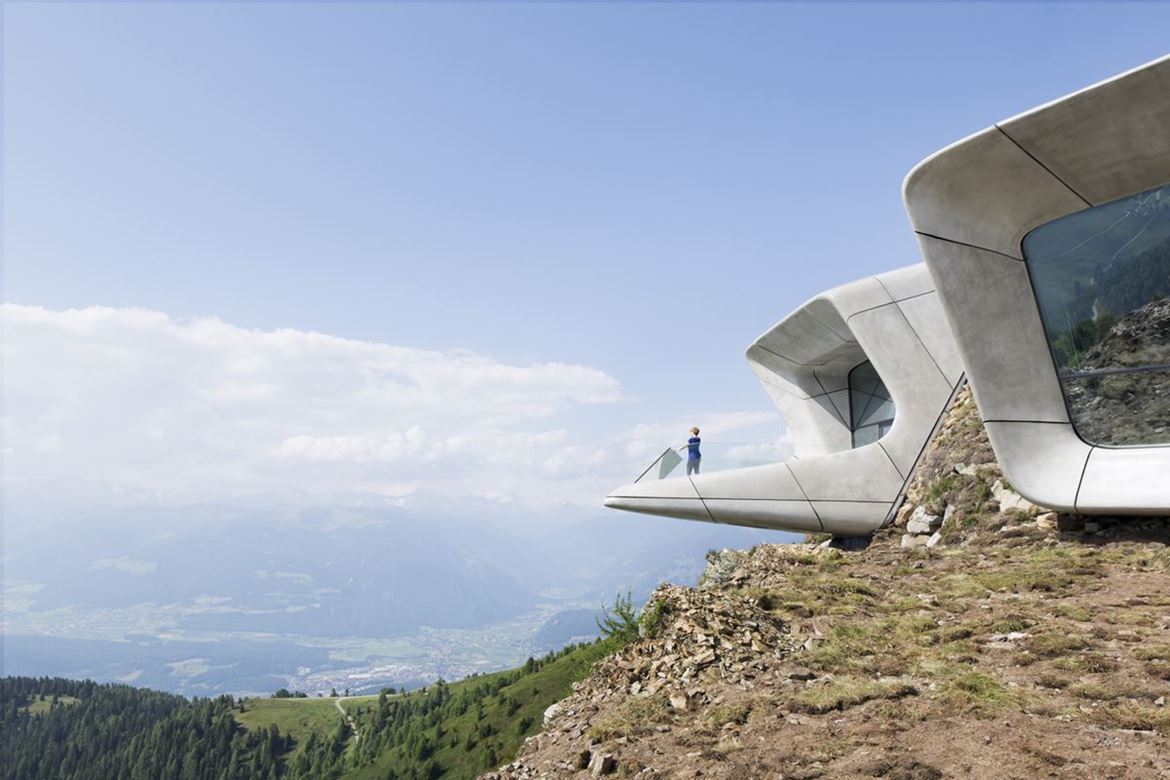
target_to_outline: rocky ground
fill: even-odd
[[[1170,526],[1166,521],[1063,517],[1029,504],[1014,493],[998,471],[969,395],[960,396],[915,476],[896,526],[880,533],[867,550],[845,552],[823,544],[777,545],[711,553],[707,575],[697,589],[662,585],[645,607],[642,638],[599,664],[569,698],[549,709],[543,733],[529,738],[516,761],[485,777],[495,780],[542,777],[893,778],[1170,778]]]

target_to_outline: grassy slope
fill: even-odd
[[[1025,778],[1170,777],[1170,518],[1082,518],[1015,509],[1001,512],[993,487],[1002,478],[969,393],[964,391],[917,471],[901,518],[919,506],[947,518],[942,527],[943,547],[902,549],[900,527],[881,531],[868,550],[852,554],[768,545],[722,556],[735,564],[711,567],[705,585],[750,600],[785,623],[796,652],[747,685],[723,678],[713,665],[693,679],[708,698],[681,711],[652,696],[634,696],[602,675],[598,685],[615,693],[599,705],[566,703],[573,722],[588,715],[592,728],[581,737],[555,721],[549,725],[558,739],[543,739],[520,756],[529,774],[506,772],[501,777],[558,776],[557,767],[587,749],[613,757],[619,775],[698,776],[739,780],[750,777]],[[665,651],[652,639],[629,648],[647,658]]]
[[[493,734],[467,749],[466,736],[479,728],[474,710],[439,723],[446,736],[433,757],[445,770],[445,778],[470,778],[489,768],[481,763],[485,748],[491,744],[501,764],[515,754],[525,737],[540,730],[544,709],[571,693],[571,684],[584,678],[597,660],[613,650],[608,645],[596,644],[577,649],[503,688],[499,694],[487,697],[483,702],[484,722],[491,725]],[[341,717],[332,698],[288,699],[248,699],[244,713],[235,712],[236,719],[249,730],[265,728],[274,722],[282,733],[292,734],[297,744],[287,758],[295,757],[310,733],[316,731],[320,737],[332,733]],[[374,763],[348,771],[344,776],[355,780],[382,779],[390,767],[399,771],[412,764],[400,747],[383,753]],[[369,714],[377,705],[377,695],[347,698],[342,705],[355,719],[360,733],[367,729]],[[487,682],[508,672],[476,677],[450,684],[452,693]],[[509,715],[503,702],[508,697],[520,703],[520,709]],[[517,727],[527,717],[531,722],[522,733]],[[433,736],[436,730],[432,728],[426,732]]]
[[[444,770],[444,778],[471,778],[490,768],[482,764],[482,755],[489,744],[494,747],[500,764],[514,756],[525,737],[541,730],[543,710],[570,694],[572,683],[584,678],[597,660],[612,651],[612,646],[600,643],[579,648],[552,662],[545,667],[503,688],[498,695],[490,696],[484,701],[484,722],[491,725],[494,733],[468,750],[465,742],[467,735],[478,728],[474,710],[439,723],[446,735],[435,754],[435,760]],[[391,766],[399,771],[410,763],[400,748],[385,752],[375,763],[351,771],[344,776],[352,780],[381,780]],[[466,686],[475,686],[491,679],[496,675],[484,675],[450,685],[454,694]],[[520,709],[510,716],[502,702],[508,696],[520,703]],[[531,719],[531,725],[521,733],[517,728],[525,718]],[[360,730],[364,719],[359,709],[355,712]],[[435,728],[427,732],[433,736]]]
[[[316,731],[319,736],[326,736],[335,729],[341,717],[332,698],[308,698],[302,699],[286,698],[282,699],[248,699],[245,703],[245,712],[233,712],[237,721],[250,730],[265,728],[275,723],[282,734],[291,734],[297,742],[289,756],[296,756],[310,733]]]

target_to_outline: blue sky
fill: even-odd
[[[917,160],[998,120],[1165,54],[1170,8],[1163,5],[863,4],[699,5],[93,4],[4,5],[4,301],[53,311],[91,306],[147,308],[181,324],[211,316],[231,326],[223,343],[286,328],[426,351],[468,350],[497,368],[570,363],[606,378],[564,376],[546,413],[510,418],[514,396],[484,408],[482,418],[447,421],[444,436],[491,419],[476,447],[494,448],[491,430],[535,436],[556,428],[572,449],[557,456],[602,462],[625,431],[719,413],[768,414],[771,406],[741,358],[747,343],[811,294],[851,279],[919,260],[900,199],[901,179]],[[8,345],[83,368],[102,364],[10,324]],[[57,407],[29,408],[23,427],[51,459],[70,432],[49,432]],[[305,431],[343,446],[368,423],[358,415],[333,428],[298,423],[269,452]],[[108,386],[105,404],[127,397],[164,416],[163,382],[145,375],[138,387],[149,401]],[[124,338],[91,323],[83,335],[108,353]],[[426,415],[414,408],[386,437],[402,437]],[[149,339],[132,348],[146,361],[167,344]],[[397,412],[374,405],[364,412],[383,421]],[[43,367],[25,376],[72,381]],[[615,475],[596,471],[586,493]],[[9,395],[31,397],[33,389],[7,387]],[[162,422],[148,435],[168,437]],[[18,465],[23,450],[7,444]]]

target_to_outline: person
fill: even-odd
[[[700,430],[697,426],[690,429],[691,437],[688,439],[686,447],[680,449],[686,449],[688,453],[687,466],[686,471],[687,475],[696,474],[700,474],[701,459],[700,446],[701,440],[699,437]]]

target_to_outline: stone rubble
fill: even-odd
[[[696,712],[722,703],[724,697],[707,693],[711,685],[749,690],[763,685],[790,684],[815,678],[810,671],[791,668],[787,661],[798,645],[788,626],[750,599],[710,590],[699,590],[664,584],[654,592],[643,613],[659,616],[650,636],[635,641],[598,663],[588,677],[573,686],[574,694],[546,710],[545,731],[527,741],[515,761],[481,777],[485,780],[514,780],[572,774],[587,770],[592,777],[643,772],[641,768],[622,767],[613,755],[601,753],[590,731],[614,707],[632,699],[662,698],[671,712]],[[574,746],[575,762],[531,765],[525,760],[550,745]],[[742,564],[747,557],[743,552],[723,551],[713,556],[727,556],[726,565],[711,567],[727,576],[740,576],[741,565],[730,566],[732,558]],[[811,546],[792,545],[812,555]],[[670,730],[666,724],[654,724],[654,730]]]
[[[943,518],[937,515],[928,514],[923,506],[919,505],[910,516],[906,526],[906,530],[908,534],[922,535],[928,535],[938,530],[941,526],[943,522]]]
[[[894,705],[880,704],[846,718],[840,702],[817,703],[822,691],[849,685],[854,672],[825,667],[822,657],[838,636],[835,615],[822,604],[784,596],[782,605],[773,591],[792,592],[794,582],[816,581],[805,573],[848,567],[858,576],[846,547],[832,542],[763,546],[748,551],[722,550],[708,553],[708,567],[696,590],[664,584],[650,598],[639,639],[598,663],[568,698],[545,710],[544,732],[527,738],[515,761],[482,776],[488,780],[623,777],[708,777],[737,780],[741,777],[950,777],[912,754],[921,749],[929,753],[931,737],[912,736],[908,759],[894,755],[866,763],[846,753],[835,760],[836,775],[820,758],[814,747],[851,725],[857,753],[885,743],[873,729]],[[895,574],[862,574],[858,583],[880,590],[901,578],[899,568],[912,573],[962,559],[975,570],[993,569],[1003,560],[978,553],[982,545],[1007,544],[1029,553],[1075,538],[1093,537],[1092,543],[1166,535],[1165,521],[1073,516],[1036,507],[1010,488],[994,459],[970,391],[961,392],[913,477],[893,525],[875,536],[873,555]],[[928,632],[950,633],[964,663],[999,666],[1022,675],[1013,659],[1054,633],[1041,621],[1016,631],[1015,605],[1045,595],[1011,590],[991,593],[974,605],[990,616],[946,615],[948,599],[931,592],[902,592],[905,609],[921,617]],[[908,679],[898,666],[883,671],[877,654],[872,683],[949,696],[952,679]],[[800,735],[785,746],[787,764],[768,764],[768,774],[753,773],[763,755],[754,740],[767,747],[777,729]],[[1099,705],[1079,702],[1076,712],[1061,710],[1051,720],[1063,724],[1091,716]],[[1145,628],[1109,627],[1111,641],[1135,646]],[[1050,759],[1038,754],[1030,769],[1011,776],[1048,776]],[[1021,723],[1042,728],[1045,720],[1029,712],[995,739],[1010,738]],[[1163,709],[1170,694],[1155,688],[1144,691],[1144,703]],[[958,742],[967,757],[985,752],[993,737],[984,734],[975,754]],[[1170,613],[1162,617],[1149,631],[1170,631]],[[1113,728],[1110,736],[1155,732]],[[838,607],[846,614],[857,606],[844,596]],[[921,552],[945,544],[954,548],[938,555]],[[1022,683],[1008,678],[1004,688],[1011,693]],[[945,722],[935,733],[950,742]],[[961,622],[987,623],[969,631]],[[1009,619],[1000,624],[989,619],[992,613]],[[1101,761],[1094,769],[1125,765]],[[1110,772],[1067,776],[1121,776]],[[1090,724],[1089,736],[1107,733]],[[897,547],[918,552],[906,556]]]
[[[1036,511],[1037,506],[1006,486],[1002,480],[996,480],[993,484],[991,490],[993,499],[999,504],[1000,512],[1018,511],[1029,513]]]
[[[821,548],[813,544],[793,544],[789,545],[767,545],[751,550],[734,550],[728,549],[709,553],[707,557],[708,567],[697,588],[705,591],[729,588],[782,586],[785,582],[787,568],[795,561],[816,559],[809,556],[838,556],[843,554],[836,549]]]

